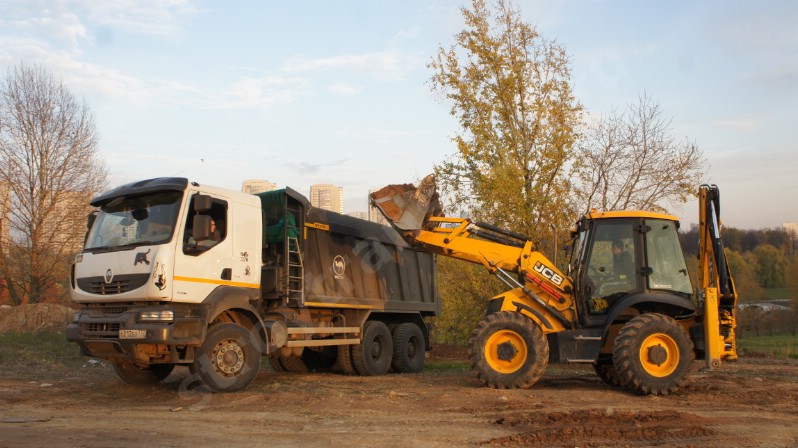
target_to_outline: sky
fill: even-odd
[[[440,47],[449,48],[464,25],[459,8],[471,2],[447,0],[230,1],[160,0],[3,0],[0,4],[0,70],[5,73],[22,63],[43,65],[93,111],[100,139],[98,150],[109,168],[109,187],[149,177],[181,176],[197,182],[239,190],[244,179],[263,179],[307,193],[311,184],[331,183],[344,188],[346,212],[365,211],[368,190],[389,184],[415,182],[456,151],[451,140],[459,128],[449,113],[451,105],[431,92],[429,63]],[[790,122],[798,117],[798,2],[787,0],[739,1],[617,1],[515,0],[523,16],[544,38],[558,42],[569,53],[576,96],[591,117],[623,109],[643,92],[661,105],[675,138],[694,140],[708,161],[706,182],[720,185],[723,224],[740,228],[775,228],[786,222],[798,222],[798,124]],[[698,221],[695,201],[670,211],[687,223]]]

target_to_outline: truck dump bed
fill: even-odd
[[[306,198],[290,188],[258,194],[262,202],[264,214],[264,291],[266,295],[273,286],[273,294],[281,294],[310,307],[359,308],[374,310],[420,312],[430,316],[440,314],[440,304],[438,299],[434,255],[411,248],[393,228],[379,224],[317,208],[312,208]],[[301,253],[301,267],[297,265]]]

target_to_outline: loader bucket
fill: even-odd
[[[412,231],[424,228],[430,216],[442,216],[442,207],[439,200],[433,174],[422,179],[417,188],[412,184],[389,185],[369,195],[370,201],[388,220],[398,231]]]

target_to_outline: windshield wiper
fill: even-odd
[[[98,253],[109,252],[115,249],[117,247],[115,246],[98,246],[94,247],[90,247],[85,249],[93,253]]]

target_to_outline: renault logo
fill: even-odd
[[[111,269],[108,269],[105,274],[104,279],[106,284],[110,284],[112,282],[114,275]]]

